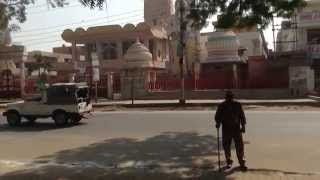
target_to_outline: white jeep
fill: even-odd
[[[60,83],[58,84],[54,84],[49,87],[43,92],[41,96],[34,98],[28,99],[24,101],[13,103],[8,104],[7,110],[2,114],[7,117],[7,121],[10,126],[17,126],[21,124],[21,119],[24,118],[28,120],[29,122],[34,123],[37,118],[47,118],[52,117],[56,125],[61,126],[66,125],[69,123],[79,123],[84,116],[92,111],[92,104],[90,103],[89,92],[88,86],[83,84],[71,83]]]

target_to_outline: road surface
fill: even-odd
[[[190,111],[142,112],[121,112],[97,113],[77,126],[61,128],[56,128],[51,120],[40,120],[34,127],[24,123],[22,127],[12,128],[7,126],[4,117],[0,117],[0,142],[1,146],[0,155],[0,173],[19,170],[33,164],[59,163],[64,164],[72,163],[76,164],[82,162],[93,163],[97,166],[126,166],[126,163],[141,161],[147,162],[156,161],[165,164],[175,163],[182,166],[186,166],[192,161],[199,159],[203,162],[208,159],[213,162],[217,161],[216,146],[216,132],[212,121],[214,113],[206,111]],[[287,172],[320,173],[319,163],[320,151],[320,112],[305,112],[251,111],[246,113],[248,121],[247,133],[245,137],[246,145],[246,154],[249,167],[257,169],[289,171]]]

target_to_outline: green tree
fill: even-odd
[[[14,20],[19,23],[22,23],[26,21],[27,17],[26,18],[27,12],[27,6],[31,4],[34,4],[36,0],[0,0],[0,30],[3,30],[8,28],[11,30],[17,30],[18,26],[15,24],[10,24],[10,22]],[[66,0],[47,0],[48,6],[52,8],[61,7],[62,7],[67,4]]]
[[[253,26],[257,26],[262,29],[265,29],[271,22],[274,16],[286,18],[292,17],[297,9],[303,8],[306,4],[306,0],[192,0],[191,5],[190,11],[188,17],[194,21],[194,25],[202,27],[207,24],[207,19],[215,15],[219,16],[214,24],[215,28],[234,28],[232,27],[240,28]]]
[[[35,63],[32,63],[27,65],[28,73],[30,74],[35,71],[38,71],[39,73],[38,75],[40,79],[46,80],[46,72],[49,72],[52,68],[52,67],[51,63],[40,54],[36,54],[32,57],[35,59]],[[41,71],[41,70],[43,70],[42,74]]]

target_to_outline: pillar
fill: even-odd
[[[147,39],[144,39],[144,44],[149,50],[149,39],[145,38]]]
[[[72,44],[72,56],[73,68],[74,72],[71,74],[70,79],[69,81],[72,82],[76,81],[75,80],[76,73],[78,69],[77,50],[77,46],[75,41],[73,41]]]
[[[122,41],[118,41],[117,44],[116,49],[117,47],[117,59],[122,59],[123,55],[124,57],[123,50],[123,46]]]
[[[26,82],[25,73],[25,62],[26,62],[28,57],[28,53],[25,51],[24,51],[22,56],[20,70],[20,89],[21,97],[24,98],[26,94],[25,91],[25,80]]]
[[[157,49],[158,45],[157,46],[158,41],[155,39],[151,40],[153,41],[153,47],[152,52],[153,56],[153,60],[157,60],[158,59],[158,55],[157,51],[158,53]]]
[[[103,50],[102,43],[100,42],[96,42],[97,51],[97,55],[100,62],[101,61],[103,60]]]
[[[233,71],[233,75],[234,85],[234,89],[238,89],[239,88],[238,85],[238,68],[236,64],[231,65],[234,67],[232,67]]]

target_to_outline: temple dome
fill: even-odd
[[[131,46],[127,51],[124,57],[127,63],[127,67],[130,68],[141,68],[152,67],[153,63],[152,59],[152,55],[147,47],[143,44],[138,41],[132,45]]]
[[[208,37],[207,47],[209,48],[218,49],[234,49],[238,50],[240,46],[240,42],[239,39],[236,34],[232,31],[219,31],[217,32],[211,33]]]
[[[240,41],[236,34],[232,31],[218,31],[209,34],[208,37],[206,45],[207,50],[208,54],[208,59],[207,57],[206,63],[211,63],[230,62],[240,62],[240,58],[238,52],[240,48]]]
[[[17,69],[15,63],[11,60],[4,61],[6,60],[4,60],[0,60],[0,73],[6,70],[9,70],[11,73],[15,74],[17,73]]]

